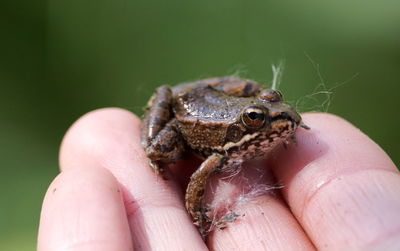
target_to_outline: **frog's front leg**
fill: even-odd
[[[163,168],[160,167],[160,163],[172,163],[180,159],[182,155],[185,150],[185,145],[182,138],[180,134],[177,130],[177,124],[176,119],[171,119],[164,127],[151,141],[149,145],[145,149],[146,153],[150,160],[150,165],[152,169],[156,172],[163,172]]]
[[[198,226],[200,232],[203,238],[205,238],[207,231],[207,226],[212,222],[207,215],[208,208],[205,204],[203,200],[206,186],[207,182],[210,177],[223,163],[226,158],[220,154],[216,153],[208,157],[201,165],[192,175],[186,191],[185,200],[185,204],[188,211],[194,219],[194,224]]]

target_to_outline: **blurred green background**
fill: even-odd
[[[284,60],[285,68],[281,88],[287,100],[298,101],[300,110],[325,110],[323,103],[326,97],[321,94],[315,95],[316,101],[306,98],[321,82],[320,73],[328,91],[341,83],[347,82],[333,90],[329,111],[348,119],[382,146],[396,163],[400,164],[399,144],[400,70],[400,1],[351,0],[343,1],[283,1],[207,0],[199,1],[129,0],[65,1],[23,0],[15,1],[3,0],[0,4],[0,189],[0,250],[34,250],[41,202],[47,187],[58,172],[58,148],[63,135],[73,121],[86,112],[100,107],[119,106],[140,114],[142,107],[156,86],[167,83],[171,84],[207,77],[239,73],[240,76],[257,80],[268,85],[272,80],[271,64]]]

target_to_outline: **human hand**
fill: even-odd
[[[73,125],[64,138],[60,152],[60,166],[62,171],[49,187],[43,205],[39,230],[38,250],[208,250],[306,250],[400,250],[400,175],[390,158],[370,139],[343,119],[327,114],[306,114],[302,117],[313,130],[305,131],[300,129],[297,134],[297,146],[289,146],[287,150],[273,152],[275,156],[268,163],[275,178],[284,185],[281,197],[265,193],[236,209],[246,214],[222,231],[217,230],[211,233],[205,245],[184,207],[181,178],[164,180],[154,174],[148,166],[148,161],[140,145],[139,120],[129,112],[119,109],[109,108],[94,111],[84,116]]]

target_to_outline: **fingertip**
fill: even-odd
[[[225,229],[221,230],[214,230],[208,243],[212,250],[235,250],[238,248],[244,250],[315,250],[312,244],[303,230],[296,220],[291,214],[286,205],[277,199],[270,196],[257,197],[257,202],[249,202],[240,209],[247,212],[239,218]]]
[[[305,119],[319,120],[323,121],[330,120],[338,120],[344,122],[348,122],[344,119],[334,114],[325,112],[307,112],[302,114],[302,118]]]
[[[94,156],[100,157],[108,156],[107,152],[110,150],[109,146],[113,144],[107,140],[113,139],[118,140],[118,135],[123,135],[127,132],[131,134],[134,138],[139,138],[140,119],[132,113],[126,110],[119,108],[102,108],[87,113],[78,119],[69,129],[62,140],[59,156],[60,169],[63,170],[79,166],[82,166],[82,163],[88,163],[83,166],[91,166]],[[109,135],[111,131],[113,135]]]
[[[279,149],[273,153],[275,155],[271,158],[274,171],[280,180],[284,180],[286,183],[291,181],[296,175],[301,174],[301,170],[308,166],[311,163],[318,161],[323,161],[328,158],[331,158],[332,164],[347,163],[347,165],[342,165],[337,168],[352,170],[359,168],[365,168],[369,166],[383,168],[388,170],[397,171],[396,167],[388,155],[373,141],[358,128],[346,120],[336,115],[325,113],[305,113],[302,116],[305,123],[312,128],[310,130],[298,129],[296,136],[296,140],[297,144],[291,144],[286,150]],[[332,169],[325,169],[325,171],[332,171]],[[305,169],[310,170],[311,166]]]
[[[89,167],[90,168],[77,168],[66,170],[58,175],[49,187],[43,203],[40,221],[38,240],[38,250],[85,250],[89,249],[100,250],[110,250],[116,248],[116,250],[132,250],[132,243],[127,219],[120,190],[117,181],[110,172],[105,169]]]
[[[323,113],[309,113],[303,115],[304,121],[312,130],[299,130],[296,134],[298,145],[289,146],[287,150],[279,151],[272,161],[274,175],[284,184],[283,194],[292,211],[318,248],[327,247],[352,247],[352,249],[360,249],[367,244],[376,240],[380,240],[400,227],[400,221],[392,219],[395,212],[399,211],[400,201],[393,191],[400,191],[400,185],[399,172],[390,158],[379,146],[360,130],[347,121],[335,115]]]
[[[184,208],[181,191],[173,179],[164,180],[153,172],[148,164],[148,159],[140,143],[140,120],[131,113],[121,109],[107,108],[90,112],[78,120],[70,129],[63,140],[60,152],[60,166],[63,171],[83,167],[102,167],[107,169],[115,176],[124,192],[124,199],[131,236],[134,248],[145,249],[156,249],[165,245],[174,246],[178,249],[184,249],[204,247],[203,243]],[[184,231],[187,238],[183,242],[178,238]],[[110,249],[114,251],[123,249]]]

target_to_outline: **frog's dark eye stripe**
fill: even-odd
[[[248,107],[243,111],[242,116],[241,118],[244,125],[250,128],[258,128],[263,126],[265,122],[266,118],[265,111],[262,109],[256,106],[252,106]]]

